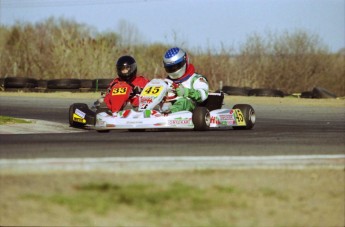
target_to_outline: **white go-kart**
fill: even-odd
[[[130,131],[143,131],[151,129],[190,129],[199,131],[203,131],[211,129],[251,129],[254,127],[256,118],[254,108],[247,104],[235,104],[232,109],[222,108],[224,96],[223,92],[217,93],[209,93],[208,99],[204,102],[196,106],[193,112],[189,111],[182,111],[171,113],[168,110],[170,105],[179,98],[174,91],[174,87],[165,80],[159,79],[152,79],[144,88],[139,95],[139,107],[134,109],[127,105],[123,110],[112,113],[105,107],[103,107],[96,101],[94,106],[89,108],[87,104],[81,103],[76,103],[71,105],[69,111],[69,124],[74,127],[97,130],[99,132],[108,132],[111,130],[121,130],[126,129]],[[116,87],[111,91],[115,94],[128,95],[132,92],[130,87],[124,88]]]

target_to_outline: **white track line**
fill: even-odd
[[[122,172],[134,171],[157,170],[192,169],[221,168],[265,168],[301,168],[319,166],[341,168],[345,168],[345,155],[340,154],[338,155],[301,155],[279,156],[212,156],[190,157],[183,156],[179,157],[123,157],[77,158],[49,158],[27,159],[0,159],[0,171],[31,171],[54,170],[64,170],[68,171],[83,170],[96,170]]]
[[[26,159],[0,159],[0,165],[5,164],[33,164],[54,163],[58,162],[59,163],[65,162],[66,163],[81,163],[79,162],[88,163],[125,162],[159,162],[163,161],[165,162],[186,161],[190,162],[209,161],[261,161],[283,161],[292,160],[331,159],[345,159],[345,154],[335,154],[333,155],[304,155],[264,156],[169,156],[141,157],[110,157],[88,158],[48,158]]]

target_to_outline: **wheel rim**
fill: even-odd
[[[252,109],[250,109],[249,114],[249,120],[254,124],[255,124],[256,118],[255,111]]]
[[[208,112],[205,116],[205,122],[207,126],[210,126],[210,120],[211,122],[210,117],[210,113]]]

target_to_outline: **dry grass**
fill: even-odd
[[[122,33],[109,32],[100,34],[95,33],[89,26],[68,20],[51,18],[33,25],[18,23],[10,27],[0,26],[0,77],[15,76],[32,77],[38,79],[76,78],[83,79],[113,78],[114,73],[114,63],[118,57],[124,54],[134,55],[138,63],[138,72],[150,78],[166,75],[162,63],[162,57],[170,45],[156,44],[146,45],[135,39],[129,38],[136,36],[136,30],[124,24]],[[287,93],[308,91],[317,86],[324,87],[339,96],[345,96],[345,56],[340,53],[330,53],[328,49],[317,36],[303,31],[299,30],[280,34],[269,33],[265,36],[260,36],[256,34],[249,35],[244,43],[240,45],[239,50],[235,52],[233,47],[224,47],[219,51],[211,50],[191,50],[182,44],[183,49],[187,50],[197,71],[208,78],[212,89],[218,89],[218,81],[222,80],[225,85],[258,88],[273,88],[280,89]]]
[[[344,169],[322,169],[260,169],[206,170],[163,172],[155,172],[136,174],[129,174],[94,172],[67,173],[17,174],[0,174],[1,187],[0,204],[0,225],[13,225],[94,226],[108,225],[115,226],[263,226],[344,226],[345,201],[344,182]]]

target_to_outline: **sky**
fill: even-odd
[[[126,22],[127,26],[134,28],[140,40],[149,43],[162,43],[172,45],[183,45],[189,48],[216,49],[222,46],[238,49],[247,39],[249,35],[258,34],[264,37],[269,33],[280,34],[287,32],[291,33],[301,30],[317,36],[332,52],[336,52],[345,47],[345,0],[0,0],[0,24],[10,26],[17,22],[34,23],[41,22],[50,17],[70,19],[87,25],[99,32],[121,32],[121,23]]]

